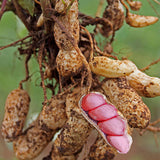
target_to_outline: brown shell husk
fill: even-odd
[[[133,11],[137,11],[140,10],[141,6],[142,6],[142,2],[138,1],[127,1],[130,7]]]
[[[58,71],[60,75],[63,75],[61,76],[65,77],[69,76],[74,75],[80,72],[83,67],[83,63],[81,58],[75,49],[73,49],[69,51],[61,50],[60,50],[56,58],[57,68]]]
[[[115,78],[125,76],[130,74],[134,72],[135,68],[135,66],[131,61],[127,60],[114,60],[104,56],[96,56],[98,57],[94,57],[94,58],[89,64],[92,72],[98,75],[99,75],[109,78]]]
[[[107,28],[106,26],[101,28],[101,30],[100,30],[103,35],[103,36],[108,37],[113,34],[114,31],[119,30],[122,26],[125,19],[123,6],[122,5],[119,0],[107,0],[109,5],[106,8],[103,14],[103,18],[105,18],[111,22],[112,26],[112,28],[109,23]]]
[[[78,11],[78,2],[79,1],[75,0],[70,8],[67,13],[67,14],[62,15],[57,17],[59,21],[63,23],[68,33],[70,33],[77,43],[78,43],[79,39],[79,28]],[[73,46],[70,41],[67,37],[65,33],[62,31],[57,23],[55,23],[54,26],[54,35],[56,43],[61,50],[70,51],[73,49]],[[65,6],[62,1],[56,1],[55,10],[59,13],[63,12],[65,8],[71,4],[69,3],[73,0],[65,0]]]
[[[50,129],[55,130],[62,127],[65,123],[67,119],[65,107],[66,107],[65,105],[66,95],[64,95],[60,97],[58,96],[56,96],[51,99],[49,104],[44,106],[43,107],[43,108],[39,116],[39,125],[41,126],[45,125],[46,126]]]
[[[149,97],[153,97],[160,96],[160,78],[155,77],[151,77],[137,69],[135,69],[133,73],[128,76],[127,75],[127,79],[128,81],[130,86],[136,90],[140,96]]]
[[[51,160],[76,160],[76,157],[73,155],[66,156],[61,154],[61,152],[58,147],[59,145],[60,147],[60,143],[61,143],[59,138],[57,138],[54,143],[53,148],[52,146]]]
[[[67,95],[66,102],[66,108],[68,119],[60,134],[58,136],[56,140],[55,139],[54,147],[58,148],[58,149],[63,155],[64,156],[69,156],[74,154],[80,150],[85,142],[87,137],[88,137],[90,131],[90,127],[91,128],[89,124],[84,118],[81,114],[81,112],[78,106],[78,101],[82,95],[83,93],[84,95],[85,90],[81,90],[80,88],[73,90],[73,93]]]
[[[30,99],[29,95],[28,94],[25,90],[19,89],[15,89],[9,94],[6,100],[5,107],[5,111],[4,118],[2,124],[2,131],[1,129],[2,135],[6,141],[12,141],[18,136],[21,134],[23,129],[27,114],[29,109]]]
[[[99,135],[96,141],[93,145],[90,150],[90,152],[88,156],[85,160],[91,160],[89,159],[96,160],[112,160],[117,154],[117,150],[111,146],[107,144],[103,138]]]
[[[33,122],[32,122],[26,131],[13,142],[13,147],[17,157],[23,160],[32,159],[38,156],[41,152],[48,144],[52,139],[54,135],[57,131],[57,129],[61,128],[67,120],[65,108],[65,101],[66,95],[64,95],[60,97],[59,96],[55,96],[51,99],[49,104],[44,106],[43,107],[43,108],[37,119]]]
[[[127,24],[131,26],[132,27],[145,27],[153,24],[157,22],[158,21],[158,17],[149,16],[145,16],[129,13],[127,13],[126,19],[125,19]]]
[[[13,142],[13,148],[17,158],[21,160],[29,160],[34,158],[38,156],[41,152],[47,145],[52,139],[54,134],[55,134],[55,131],[51,130],[50,130],[47,128],[41,128],[38,124],[38,120],[37,120],[33,122],[32,123],[27,130],[23,132],[23,134],[16,138]]]
[[[128,123],[131,127],[138,128],[146,128],[148,125],[151,118],[150,110],[149,109],[144,103],[142,100],[142,99],[134,89],[130,87],[128,82],[126,78],[125,77],[119,78],[109,79],[101,85],[104,91],[106,96],[111,102],[124,116],[127,119]]]
[[[55,23],[54,28],[54,35],[56,43],[60,50],[56,58],[57,67],[58,73],[64,77],[66,77],[71,76],[76,74],[79,73],[83,66],[83,63],[81,58],[77,52],[74,48],[73,44],[71,43],[72,39],[68,39],[68,38],[64,32],[65,31],[62,31],[58,23]],[[79,29],[78,10],[78,2],[79,1],[75,0],[67,12],[67,13],[57,17],[59,22],[60,22],[63,24],[64,24],[66,32],[70,34],[71,36],[72,37],[69,37],[74,39],[74,44],[78,44],[79,38]],[[55,10],[60,13],[64,12],[67,7],[69,6],[72,1],[73,0],[65,0],[65,6],[62,1],[56,1]]]
[[[95,142],[98,136],[98,134],[97,130],[93,127],[90,132],[89,136],[87,137],[86,141],[81,150],[76,156],[77,158],[77,160],[82,160],[83,158],[83,160],[87,158],[90,152],[90,150],[92,146]]]

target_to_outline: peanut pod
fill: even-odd
[[[134,89],[130,87],[128,82],[126,78],[122,77],[122,78],[109,79],[105,82],[102,85],[103,91],[104,89],[105,94],[111,103],[115,105],[117,108],[126,118],[130,126],[136,128],[146,128],[149,123],[151,117],[150,112],[150,111],[146,105],[144,103],[141,98]]]
[[[134,11],[138,11],[141,7],[142,6],[142,2],[138,1],[131,1],[127,0],[127,2],[132,10]]]
[[[94,73],[98,75],[99,75],[110,78],[115,78],[125,76],[130,74],[134,71],[135,67],[135,66],[131,61],[127,60],[113,60],[104,56],[96,56],[98,57],[94,57],[94,58],[89,64],[92,71]]]
[[[66,31],[70,33],[75,40],[77,44],[79,40],[79,28],[78,11],[78,1],[76,0],[74,0],[73,4],[72,4],[67,12],[63,15],[56,17],[59,19],[57,20],[63,23],[61,24],[64,24]],[[54,35],[56,43],[60,50],[70,51],[74,48],[70,41],[67,37],[65,33],[61,29],[57,23],[55,23],[54,26]],[[65,0],[65,5],[62,0],[56,0],[55,5],[55,10],[59,13],[65,12],[65,10],[70,4],[72,0]]]
[[[65,107],[65,100],[66,96],[64,95],[60,97],[56,96],[51,99],[49,104],[44,106],[36,121],[32,123],[28,129],[24,132],[22,136],[20,136],[15,140],[13,144],[16,155],[19,159],[33,159],[33,158],[38,156],[41,152],[52,139],[58,128],[61,128],[64,124],[67,118],[66,116]]]
[[[66,99],[67,115],[69,117],[61,132],[55,141],[54,145],[54,149],[56,147],[62,155],[63,156],[70,156],[78,152],[82,147],[85,142],[87,137],[88,137],[90,129],[90,126],[86,120],[84,119],[78,106],[78,100],[80,99],[81,91],[79,90],[78,89],[75,93],[73,90],[73,93],[69,94]],[[54,155],[52,156],[57,156],[55,155]]]
[[[157,22],[158,20],[158,18],[157,17],[149,16],[145,16],[129,13],[127,13],[126,19],[126,23],[132,27],[145,27],[153,24]]]
[[[103,18],[107,19],[111,24],[112,25],[111,27],[108,23],[108,27],[104,26],[101,28],[100,32],[106,37],[108,37],[113,34],[114,31],[119,30],[122,26],[125,18],[124,14],[124,10],[122,5],[119,0],[107,0],[108,4],[108,5],[105,10],[103,14]]]
[[[133,73],[128,76],[127,77],[128,83],[129,81],[130,86],[136,90],[140,96],[149,97],[153,97],[160,96],[160,78],[155,77],[151,77],[149,76],[137,69],[135,69]]]
[[[106,143],[104,139],[99,135],[99,136],[96,141],[92,146],[90,150],[90,152],[88,156],[85,160],[90,160],[88,159],[97,160],[112,160],[115,156],[117,153],[116,149]]]
[[[29,160],[34,158],[38,156],[41,152],[47,145],[52,139],[54,134],[55,134],[55,131],[51,130],[50,130],[47,128],[41,128],[38,124],[38,119],[37,121],[32,123],[27,130],[23,132],[23,134],[18,137],[13,142],[13,147],[16,157],[21,160]]]
[[[61,142],[60,141],[59,136],[54,142],[52,149],[52,152],[50,157],[52,157],[49,159],[54,160],[76,160],[76,157],[73,155],[68,155],[70,156],[64,155],[62,155],[62,154],[58,147],[59,147]]]
[[[116,148],[119,153],[126,154],[130,149],[132,142],[132,138],[128,133],[128,127],[126,119],[123,116],[112,104],[108,103],[106,97],[102,94],[98,92],[91,92],[86,95],[82,96],[82,97],[79,102],[79,105],[82,110],[82,112],[83,116],[87,119],[89,123],[93,125],[99,132],[106,142],[115,148]]]
[[[70,76],[76,74],[82,69],[83,65],[82,59],[81,58],[75,49],[73,49],[70,51],[60,50],[56,58],[57,68],[58,71],[60,75],[64,76],[65,77]]]
[[[26,118],[29,108],[30,98],[28,94],[25,90],[19,89],[15,89],[9,94],[6,100],[5,107],[5,111],[4,118],[2,124],[2,128],[1,133],[2,131],[2,136],[3,136],[5,140],[9,141],[13,141],[15,138],[21,134],[23,129]]]
[[[61,97],[56,96],[50,100],[52,101],[47,105],[43,106],[43,108],[39,116],[39,125],[41,126],[45,125],[46,126],[50,129],[55,130],[62,127],[65,123],[67,119],[65,108],[66,107],[65,104],[66,97],[65,95]]]
[[[54,35],[56,43],[60,50],[56,58],[57,68],[59,74],[65,77],[70,76],[74,74],[76,74],[81,70],[83,66],[82,59],[74,48],[73,44],[71,44],[72,39],[74,42],[74,44],[78,44],[79,38],[79,29],[78,10],[78,2],[79,1],[75,0],[74,1],[70,7],[69,6],[72,1],[73,0],[66,0],[65,3],[65,4],[61,1],[56,1],[55,10],[60,13],[65,11],[66,8],[69,7],[69,10],[63,15],[57,17],[60,23],[64,24],[66,33],[60,28],[59,24],[55,23],[54,28]],[[68,34],[71,36],[69,40],[67,36],[65,35]]]
[[[59,136],[60,141],[60,145],[58,146],[57,146],[62,154],[63,155],[68,155],[68,156],[73,154],[79,151],[82,147],[85,142],[85,141],[89,134],[89,131],[90,127],[88,123],[82,116],[73,116],[67,121],[64,127]]]
[[[87,159],[86,158],[88,157],[90,150],[92,146],[96,141],[98,136],[98,134],[97,130],[93,127],[90,132],[89,136],[87,137],[86,141],[81,150],[76,156],[77,160]]]

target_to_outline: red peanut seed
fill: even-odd
[[[105,103],[107,104],[105,104],[94,109],[88,112],[89,116],[93,119],[97,121],[104,121],[112,118],[113,117],[118,116],[117,109],[112,105]]]
[[[98,122],[98,125],[101,130],[106,134],[107,134],[108,137],[108,135],[115,136],[120,136],[124,135],[126,127],[125,123],[120,116],[116,116],[118,117],[113,117],[113,118],[109,120],[103,121]]]
[[[103,95],[96,93],[91,93],[86,95],[82,98],[81,105],[83,110],[87,111],[92,110],[97,107],[101,105],[106,103],[105,99],[104,99]]]
[[[130,150],[131,142],[132,144],[132,139],[130,135],[126,134],[122,135],[124,136],[107,136],[107,139],[109,143],[119,151],[119,153],[125,154]]]

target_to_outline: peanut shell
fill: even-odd
[[[103,14],[103,18],[104,18],[110,21],[113,26],[113,28],[111,28],[108,24],[108,27],[104,26],[106,27],[103,26],[101,30],[101,33],[105,36],[107,37],[111,35],[111,33],[112,35],[114,31],[119,30],[122,26],[125,19],[123,6],[122,5],[119,0],[106,0],[108,1],[108,5],[105,10]]]
[[[90,150],[90,152],[88,156],[89,157],[84,160],[87,160],[91,159],[94,160],[112,160],[115,156],[117,153],[116,149],[106,143],[103,138],[99,135],[99,136],[96,141],[92,146]]]
[[[149,16],[145,16],[129,13],[128,13],[126,17],[126,23],[132,27],[145,27],[153,24],[157,22],[158,20],[158,18],[157,17]]]
[[[136,128],[146,128],[148,125],[151,117],[149,108],[145,105],[141,98],[135,90],[129,86],[129,84],[125,77],[120,78],[110,79],[103,83],[102,86],[103,89],[107,97],[111,103],[115,105],[115,106],[126,118],[130,126]]]
[[[110,78],[115,78],[125,76],[130,74],[134,71],[135,67],[135,66],[131,61],[127,60],[114,60],[104,56],[96,56],[98,57],[94,57],[94,58],[89,64],[92,71],[94,73],[98,75],[99,75]]]
[[[15,140],[13,142],[13,147],[16,157],[21,160],[29,160],[34,158],[38,156],[41,152],[47,145],[52,139],[54,134],[55,134],[55,131],[49,130],[45,128],[41,128],[37,123],[38,122],[33,122],[27,130]]]
[[[60,144],[60,140],[61,139],[57,138],[54,143],[53,148],[52,146],[51,160],[76,160],[76,157],[73,155],[65,156],[67,155],[62,155],[61,151],[59,149]]]
[[[9,94],[6,100],[5,107],[5,111],[4,118],[2,124],[2,131],[1,129],[2,135],[6,141],[12,141],[18,136],[21,134],[23,129],[26,118],[29,108],[30,98],[28,94],[25,90],[19,89],[15,89]]]
[[[134,11],[138,11],[141,7],[142,6],[142,2],[138,1],[131,1],[127,0],[127,2],[132,10]]]
[[[77,44],[79,40],[79,28],[78,11],[78,2],[79,1],[75,0],[69,9],[67,13],[64,14],[66,15],[62,15],[58,17],[57,17],[59,21],[63,23],[67,32],[71,34],[71,35],[75,40]],[[70,51],[74,48],[70,41],[66,36],[64,32],[62,31],[57,23],[55,23],[54,28],[54,35],[57,46],[62,50]],[[61,0],[60,1],[56,0],[55,10],[60,13],[64,11],[65,7],[68,7],[70,3],[73,0],[65,0],[65,6]]]
[[[137,69],[135,69],[133,73],[128,76],[127,77],[128,83],[129,81],[130,86],[136,90],[140,96],[149,97],[153,97],[160,96],[160,78],[155,77],[151,77],[149,76]]]
[[[66,111],[68,119],[63,128],[61,132],[56,139],[54,144],[54,148],[56,147],[59,151],[57,152],[61,152],[62,156],[71,156],[76,153],[81,149],[87,138],[89,134],[90,128],[91,128],[89,124],[84,118],[81,113],[81,111],[78,106],[78,102],[80,98],[85,92],[85,90],[84,90],[80,88],[73,90],[73,93],[67,95],[66,102]]]
[[[65,104],[65,100],[66,96],[61,96],[63,97],[59,98],[55,96],[55,97],[51,99],[51,102],[47,105],[43,106],[43,108],[40,114],[39,119],[39,123],[41,126],[45,125],[50,129],[55,130],[62,127],[65,123],[67,119],[65,108],[66,107]]]
[[[78,53],[77,53],[75,49],[74,49],[70,51],[68,51],[60,50],[56,58],[57,68],[58,71],[60,75],[64,76],[65,77],[77,74],[78,73],[79,73],[83,66],[83,63],[81,58]]]

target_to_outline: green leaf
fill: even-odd
[[[31,15],[32,17],[34,12],[34,6],[35,4],[34,0],[18,0],[18,2],[21,6],[23,8],[28,10]]]

